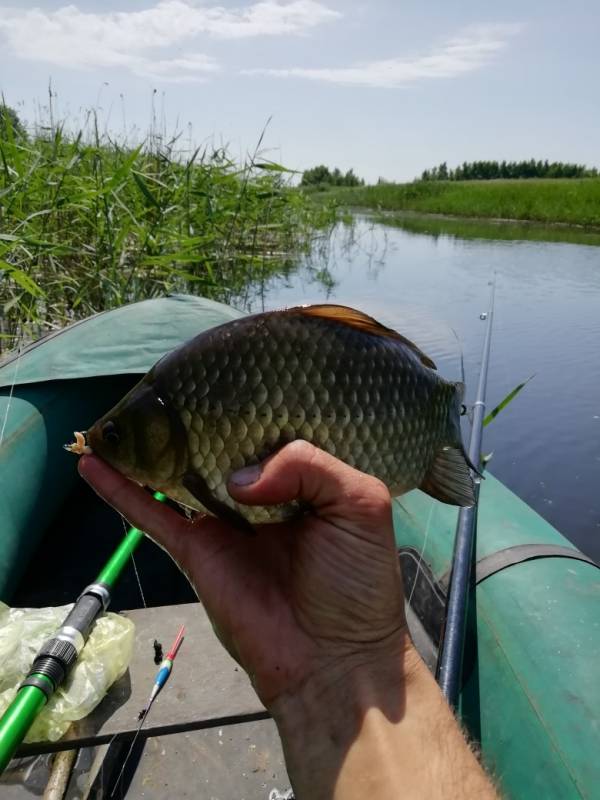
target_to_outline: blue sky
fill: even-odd
[[[450,165],[481,158],[546,158],[599,165],[600,117],[600,6],[597,2],[541,0],[496,3],[383,0],[277,0],[222,2],[186,0],[159,0],[44,2],[7,4],[0,0],[0,87],[9,103],[31,122],[47,100],[48,81],[52,80],[58,115],[81,121],[89,107],[99,107],[102,124],[115,134],[147,131],[153,106],[171,131],[179,124],[198,144],[207,139],[228,143],[236,156],[252,150],[268,117],[273,117],[264,139],[269,156],[299,170],[320,163],[353,169],[368,179],[412,179],[425,168],[446,160]]]

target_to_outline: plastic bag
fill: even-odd
[[[96,620],[85,646],[66,681],[55,693],[35,720],[24,741],[56,741],[66,732],[71,722],[85,717],[97,706],[113,683],[125,673],[131,659],[134,637],[134,626],[131,620],[113,613],[107,613]],[[13,699],[20,684],[28,672],[35,656],[44,642],[54,635],[73,606],[69,605],[36,609],[11,608],[0,602],[0,716]]]

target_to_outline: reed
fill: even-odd
[[[100,133],[96,116],[91,114],[89,128],[69,135],[64,124],[52,124],[27,137],[6,123],[0,134],[0,352],[13,348],[16,344],[85,316],[132,301],[184,290],[229,303],[243,302],[253,288],[270,277],[292,268],[300,253],[308,251],[319,231],[327,231],[336,217],[331,205],[317,206],[289,186],[289,169],[260,157],[260,147],[242,163],[235,162],[225,147],[204,146],[191,151],[183,147],[180,136],[148,136],[142,145],[133,148]]]

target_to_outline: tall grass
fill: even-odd
[[[473,181],[417,181],[405,184],[383,184],[352,188],[341,187],[313,196],[320,201],[334,200],[341,205],[386,210],[409,210],[424,213],[446,214],[455,216],[537,221],[547,223],[561,223],[600,227],[600,179],[596,178],[580,179],[541,179]]]
[[[178,137],[169,139],[153,137],[134,149],[100,134],[93,118],[91,135],[67,135],[62,125],[52,125],[24,138],[5,125],[0,138],[0,353],[19,341],[87,315],[128,302],[175,291],[190,291],[228,302],[245,295],[253,285],[285,269],[310,246],[316,231],[333,223],[333,210],[317,207],[287,185],[287,169],[261,158],[258,151],[241,164],[234,162],[224,147],[205,147],[183,153]]]

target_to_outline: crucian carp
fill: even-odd
[[[474,504],[473,482],[461,435],[460,414],[464,385],[441,379],[432,360],[408,339],[358,310],[336,305],[313,305],[246,316],[202,333],[162,358],[113,409],[93,424],[87,434],[87,442],[70,446],[75,453],[88,448],[130,479],[159,491],[185,506],[225,518],[239,527],[285,519],[298,510],[292,506],[252,507],[234,503],[226,488],[231,472],[259,462],[286,444],[302,438],[348,464],[383,481],[394,496],[418,487],[442,502],[463,506]]]

